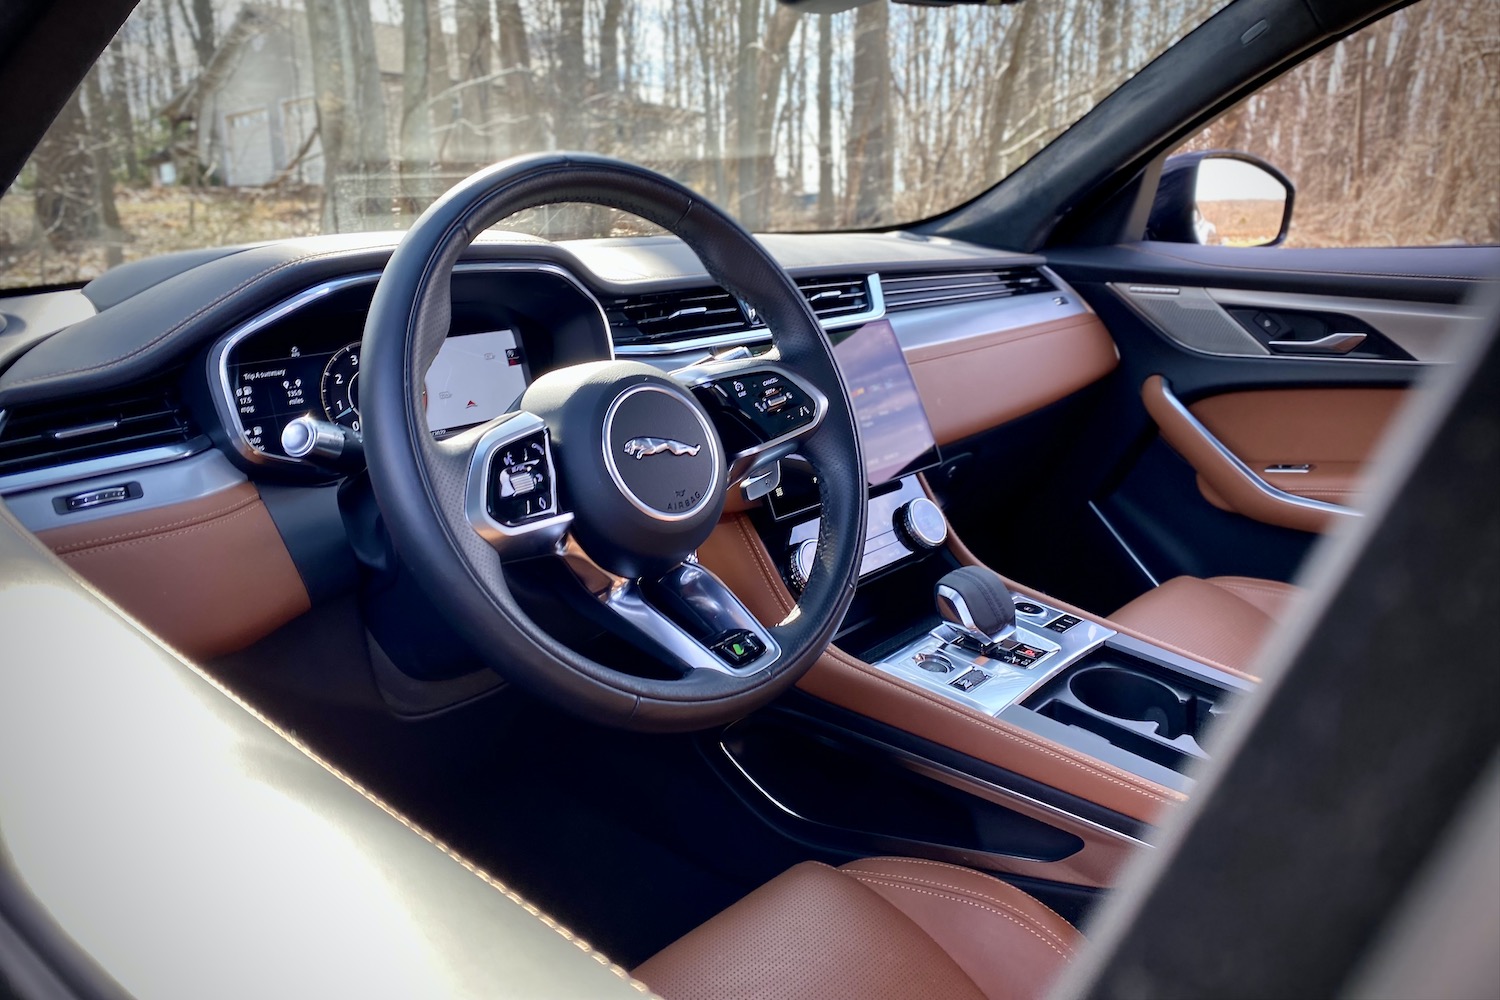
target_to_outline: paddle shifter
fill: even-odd
[[[944,575],[937,583],[935,597],[938,613],[957,634],[961,643],[982,650],[1008,639],[1015,629],[1015,606],[1008,587],[1000,576],[988,568],[977,566],[965,566]]]

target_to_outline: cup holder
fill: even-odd
[[[1203,717],[1210,706],[1198,704],[1199,699],[1190,695],[1185,699],[1167,685],[1135,672],[1116,667],[1099,667],[1078,672],[1070,679],[1069,688],[1075,699],[1094,711],[1123,720],[1156,724],[1158,736],[1170,741],[1187,734],[1197,738]]]

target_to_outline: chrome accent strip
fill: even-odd
[[[1172,392],[1167,381],[1164,377],[1162,383],[1163,398],[1176,413],[1188,422],[1192,430],[1203,437],[1219,455],[1229,461],[1235,469],[1259,491],[1276,501],[1324,513],[1362,518],[1362,512],[1354,508],[1303,497],[1283,491],[1268,483],[1257,474],[1216,437],[1191,412]]]
[[[696,400],[682,400],[678,395],[659,385],[647,383],[633,386],[619,395],[610,403],[603,420],[603,436],[602,451],[607,471],[621,493],[634,507],[655,520],[675,522],[693,517],[706,505],[714,501],[724,488],[724,456],[717,432],[701,406]],[[679,403],[693,415],[704,435],[704,443],[708,445],[713,469],[713,475],[701,498],[688,509],[678,512],[665,512],[651,506],[635,494],[621,475],[611,443],[611,432],[613,420],[623,402],[632,396],[644,392],[658,393]]]
[[[381,272],[367,271],[324,281],[299,292],[237,326],[216,341],[211,349],[208,361],[210,380],[216,372],[220,391],[213,395],[216,412],[225,428],[228,439],[242,458],[257,465],[307,465],[304,461],[258,451],[250,445],[239,417],[227,368],[228,353],[251,335],[333,293],[353,286],[377,283]],[[544,272],[561,278],[581,292],[596,308],[610,352],[609,359],[615,358],[607,315],[597,296],[574,275],[558,265],[525,261],[503,262],[470,261],[455,264],[454,273],[525,271]]]
[[[192,456],[149,466],[107,471],[77,480],[50,484],[7,496],[6,503],[23,525],[33,532],[68,525],[75,525],[178,504],[214,494],[246,481],[246,476],[218,449],[208,449]],[[59,514],[52,505],[55,498],[121,485],[127,482],[139,482],[141,496]]]
[[[116,429],[120,426],[120,419],[107,419],[88,424],[80,425],[51,432],[51,437],[55,440],[69,440],[74,438],[83,437]]]
[[[495,455],[501,448],[538,431],[543,433],[551,482],[550,508],[557,511],[557,468],[552,456],[549,432],[545,422],[539,417],[524,410],[499,418],[479,437],[470,454],[465,495],[465,514],[474,530],[502,555],[538,554],[556,546],[564,537],[573,520],[572,512],[559,513],[520,525],[507,525],[494,520],[488,512],[487,495],[491,468]]]
[[[967,301],[892,313],[888,318],[904,351],[956,343],[973,338],[989,336],[1072,316],[1087,315],[1090,311],[1079,295],[1064,286],[1052,294],[1042,293],[1006,298]]]
[[[1094,502],[1090,499],[1088,506],[1120,547],[1142,573],[1150,583],[1152,587],[1160,586],[1160,581],[1147,567],[1143,561],[1124,539]]]
[[[1419,363],[1428,364],[1448,361],[1462,347],[1467,335],[1478,335],[1484,319],[1483,312],[1471,304],[1449,305],[1357,297],[1210,287],[1205,290],[1207,295],[1222,306],[1342,313],[1367,323],[1413,356],[1416,362],[1370,358],[1343,358],[1345,363],[1408,364]]]
[[[686,340],[650,344],[622,345],[615,348],[616,357],[649,357],[685,353],[702,350],[711,351],[728,347],[772,342],[773,334],[767,327],[755,330],[699,337]],[[868,273],[864,277],[872,308],[861,313],[819,321],[820,326],[826,331],[864,324],[885,317],[886,313],[879,273]]]
[[[78,481],[104,475],[112,475],[187,458],[209,448],[210,444],[207,438],[199,436],[185,442],[41,468],[0,476],[0,497],[23,491]]]
[[[1288,353],[1296,352],[1305,355],[1338,356],[1347,354],[1357,348],[1367,339],[1367,335],[1361,332],[1349,332],[1345,333],[1335,333],[1310,341],[1286,340],[1274,340],[1267,342],[1270,348],[1286,349]]]

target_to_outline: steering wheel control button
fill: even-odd
[[[499,449],[491,459],[488,504],[489,515],[502,524],[513,526],[555,514],[554,479],[545,431],[538,431],[517,440]]]
[[[977,668],[973,668],[957,678],[949,682],[949,686],[963,692],[971,692],[985,682],[990,679],[991,675]]]
[[[1065,632],[1080,623],[1081,619],[1070,615],[1063,615],[1051,622],[1046,624],[1046,628],[1055,632]]]
[[[605,418],[606,463],[612,479],[629,501],[649,516],[676,521],[694,515],[713,499],[721,473],[714,432],[703,413],[688,400],[662,386],[646,383],[627,388],[610,406]]]
[[[925,497],[919,497],[901,506],[895,516],[895,527],[898,534],[914,552],[932,551],[940,546],[947,540],[948,528],[946,520],[937,504]]]
[[[741,667],[753,662],[766,652],[766,648],[763,642],[753,633],[747,630],[735,630],[725,634],[709,647],[722,660],[732,667]]]
[[[1046,609],[1034,603],[1023,601],[1017,601],[1015,607],[1018,613],[1030,616],[1039,616],[1046,613]]]
[[[815,418],[814,402],[807,394],[790,380],[775,372],[747,372],[709,382],[709,398],[738,417],[766,439],[778,437],[800,429]]]

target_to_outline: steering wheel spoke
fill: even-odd
[[[655,577],[633,580],[615,575],[596,565],[570,537],[558,552],[581,583],[610,614],[604,619],[611,629],[627,637],[684,676],[700,669],[744,677],[770,668],[781,659],[782,649],[770,631],[762,626],[718,577],[691,558]]]
[[[776,462],[797,450],[800,442],[818,430],[828,410],[828,397],[815,386],[779,363],[774,354],[722,361],[710,361],[674,371],[671,376],[694,393],[720,426],[729,454],[727,488],[742,487],[750,500],[763,496],[776,486]]]
[[[475,530],[506,559],[530,557],[555,549],[573,521],[573,513],[559,509],[557,465],[554,461],[549,430],[542,418],[523,410],[500,417],[457,438],[434,443],[435,450],[466,462],[465,515]]]

